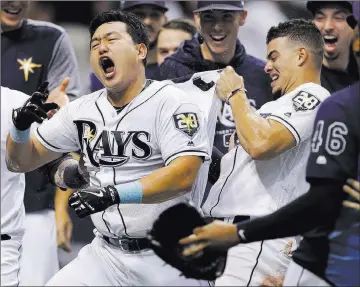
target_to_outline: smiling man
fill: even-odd
[[[359,73],[358,66],[351,50],[351,44],[353,31],[345,19],[352,13],[352,6],[351,1],[307,1],[307,9],[314,15],[313,21],[320,31],[324,39],[325,45],[322,71],[321,78],[321,84],[331,93],[332,93],[347,87],[359,80]]]
[[[320,85],[320,75],[324,44],[320,33],[314,24],[303,20],[290,20],[270,29],[267,36],[267,63],[264,69],[271,79],[272,92],[282,95],[278,100],[267,103],[255,112],[251,108],[246,92],[247,82],[229,66],[222,73],[216,88],[218,96],[224,101],[228,102],[232,109],[236,125],[237,145],[221,159],[221,172],[218,180],[211,189],[209,195],[202,208],[205,215],[215,218],[220,218],[226,222],[236,223],[274,211],[307,191],[309,184],[305,181],[306,161],[310,151],[311,133],[317,110],[322,102],[331,94]],[[280,285],[290,261],[291,251],[296,245],[294,237],[260,242],[237,246],[229,250],[227,263],[224,274],[216,281],[216,286],[261,286],[266,285],[275,278],[275,287]]]

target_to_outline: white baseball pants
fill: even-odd
[[[166,264],[151,250],[141,251],[138,253],[124,253],[121,249],[110,244],[105,241],[99,236],[95,236],[94,240],[89,244],[83,247],[76,258],[58,272],[45,286],[203,286],[208,286],[208,282],[189,279],[180,276],[179,271]]]
[[[240,244],[232,248],[228,252],[228,257],[224,274],[215,281],[215,286],[280,286],[284,279],[291,257],[291,253],[296,247],[296,242],[294,238],[288,238],[284,239],[280,239],[257,242],[246,244]]]
[[[22,236],[15,236],[11,235],[11,240],[2,240],[1,243],[1,286],[19,286],[19,274],[20,266],[19,262],[21,254],[21,244]]]
[[[24,223],[25,231],[23,239],[23,248],[20,264],[20,286],[44,286],[47,281],[59,270],[58,252],[57,243],[55,218],[55,214],[54,210],[45,210],[26,214]]]

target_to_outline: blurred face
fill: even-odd
[[[139,17],[143,21],[147,28],[150,43],[153,45],[157,38],[157,36],[162,26],[166,23],[167,19],[165,15],[161,10],[157,8],[152,5],[140,5],[135,7],[130,11]]]
[[[214,54],[221,54],[226,52],[229,48],[234,49],[236,42],[238,34],[239,26],[244,25],[247,14],[247,11],[236,12],[232,11],[222,10],[211,10],[209,11],[205,11],[195,15],[195,19],[196,23],[200,26],[202,36],[210,51]]]
[[[324,56],[328,59],[333,60],[337,59],[342,53],[348,53],[348,52],[352,37],[352,29],[348,25],[346,20],[346,16],[350,14],[350,11],[340,7],[334,6],[326,7],[319,9],[315,15],[314,24],[317,26],[324,38],[325,44],[325,52]]]
[[[159,65],[164,62],[165,58],[171,55],[176,52],[182,41],[186,40],[190,40],[193,36],[191,34],[181,30],[169,29],[163,29],[159,34],[157,42],[157,61],[158,65]]]
[[[21,24],[21,23],[27,12],[28,5],[28,1],[1,1],[1,9],[0,16],[2,28],[4,31],[18,28]]]
[[[297,77],[298,71],[298,64],[299,66],[297,51],[293,44],[285,37],[281,37],[273,40],[268,44],[267,49],[267,61],[264,71],[268,73],[271,79],[272,94],[278,93],[285,94],[288,89],[293,85],[294,81]]]
[[[131,36],[127,31],[127,27],[125,23],[119,22],[109,22],[98,27],[93,36],[90,43],[90,60],[91,66],[94,72],[106,88],[120,90],[139,73],[139,68],[143,65],[142,62],[147,53],[145,44],[134,44]]]

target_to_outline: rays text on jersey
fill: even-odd
[[[149,144],[150,140],[150,134],[145,131],[116,131],[102,130],[99,134],[95,123],[84,120],[77,120],[73,122],[76,126],[78,133],[78,137],[81,149],[88,157],[91,164],[96,167],[104,166],[109,167],[116,167],[127,163],[132,158],[139,160],[144,160],[150,157],[152,153],[152,150]]]

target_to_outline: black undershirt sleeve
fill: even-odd
[[[342,202],[346,195],[342,190],[343,182],[327,179],[317,179],[312,181],[310,190],[305,194],[273,213],[265,216],[237,224],[238,231],[242,229],[246,240],[240,239],[242,243],[252,242],[300,235],[320,225],[332,222],[336,219],[342,206]]]
[[[220,173],[220,166],[221,160],[224,155],[222,152],[215,147],[213,147],[212,152],[211,161],[212,159],[209,169],[208,181],[212,184],[216,184],[214,183],[218,180]]]

